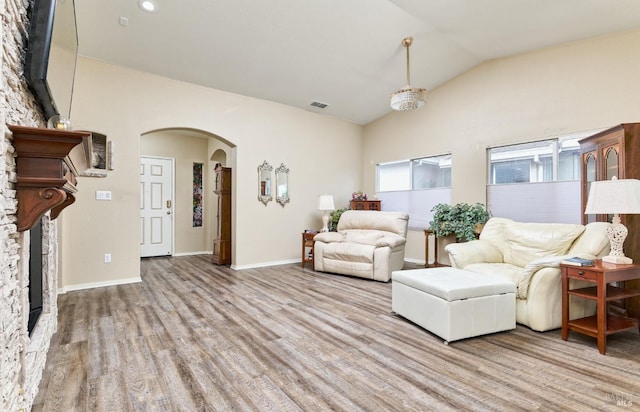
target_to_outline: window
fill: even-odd
[[[581,223],[580,188],[580,165],[581,159],[579,140],[594,133],[594,131],[587,131],[545,140],[498,147],[488,149],[488,169],[487,206],[493,216],[510,218],[519,221],[529,222],[566,223]]]
[[[382,201],[382,210],[391,211],[401,211],[409,214],[409,229],[421,230],[426,228],[432,217],[431,209],[438,203],[450,203],[451,193],[451,176],[452,158],[450,154],[403,161],[378,164],[377,169],[377,198]]]
[[[580,180],[580,153],[578,139],[572,136],[567,137],[499,147],[489,149],[489,159],[490,163],[489,184],[546,182],[576,180]]]
[[[404,190],[414,190],[438,188],[451,188],[451,154],[443,155],[396,162],[382,163],[377,166],[377,191],[380,192]]]

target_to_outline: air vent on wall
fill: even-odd
[[[326,109],[324,108],[328,107],[328,104],[323,103],[315,101],[313,101],[310,105],[310,106],[315,107],[322,109]]]

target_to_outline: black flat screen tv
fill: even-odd
[[[30,20],[24,69],[25,77],[28,85],[42,109],[46,120],[55,115],[70,116],[70,111],[78,43],[77,39],[74,0],[32,0],[30,4],[29,16]]]

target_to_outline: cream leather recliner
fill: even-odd
[[[561,271],[559,267],[561,260],[575,256],[591,259],[602,257],[609,252],[609,241],[605,231],[610,223],[600,222],[590,223],[586,225],[550,223],[523,223],[503,218],[491,218],[485,225],[478,240],[462,243],[449,244],[444,248],[449,254],[451,266],[473,272],[497,275],[514,282],[516,286],[516,321],[538,331],[544,331],[559,328],[562,324],[561,301]],[[577,298],[570,301],[570,319],[589,316],[595,313],[595,302]],[[583,282],[571,281],[570,287],[575,287],[579,284],[586,286],[594,286]]]
[[[317,234],[314,238],[314,270],[361,277],[386,282],[390,280],[393,271],[402,269],[404,262],[404,256],[409,214],[396,212],[362,211],[348,210],[341,215],[337,227],[337,232],[325,232]]]

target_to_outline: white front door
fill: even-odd
[[[173,199],[173,159],[148,157],[141,156],[140,161],[140,186],[141,190],[140,219],[140,243],[141,257],[162,256],[172,255]]]

